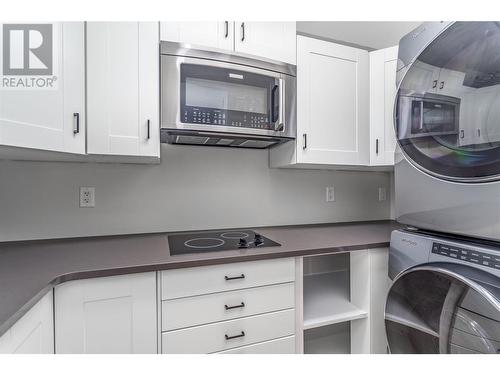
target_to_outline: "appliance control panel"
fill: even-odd
[[[222,110],[218,109],[186,106],[181,113],[181,121],[184,123],[216,125],[251,128],[267,130],[274,130],[272,125],[269,122],[268,116],[265,114],[253,113],[229,110]]]
[[[495,269],[500,270],[500,252],[497,254],[493,254],[479,251],[472,249],[464,248],[453,245],[439,243],[437,242],[433,242],[432,247],[432,253],[451,258]]]

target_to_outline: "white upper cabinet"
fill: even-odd
[[[398,46],[388,48],[370,52],[370,165],[394,165],[394,154],[396,145],[396,141],[393,118],[396,93],[396,75],[398,51]]]
[[[54,327],[53,304],[53,293],[50,291],[6,332],[0,338],[0,354],[50,354],[54,353]]]
[[[235,23],[235,51],[263,57],[296,65],[296,22],[248,22],[240,21]]]
[[[160,27],[160,40],[180,42],[195,45],[230,50],[232,50],[234,45],[234,21],[224,21],[220,22],[214,21],[208,22],[161,22]]]
[[[157,314],[156,291],[156,272],[145,273],[72,281],[59,285],[55,290],[55,331],[56,353],[92,354],[131,354],[135,353],[152,354],[157,353]]]
[[[88,154],[143,156],[159,157],[159,56],[158,23],[154,22],[87,22],[87,111],[88,115],[87,150]]]
[[[160,40],[171,41],[189,44],[201,48],[205,47],[222,49],[230,52],[234,51],[268,59],[294,64],[296,63],[296,22],[261,22],[227,21],[217,22],[160,22]]]
[[[306,37],[297,36],[297,141],[288,143],[271,150],[271,166],[287,166],[295,164],[324,166],[325,165],[367,165],[369,161],[369,97],[368,93],[369,65],[368,52],[364,50]]]
[[[5,51],[7,47],[3,46],[3,42],[9,43],[9,51],[0,62],[2,78],[0,85],[0,144],[3,145],[80,154],[85,154],[85,69],[84,46],[84,22],[60,22],[56,23],[15,25],[2,24],[0,28],[0,48]]]

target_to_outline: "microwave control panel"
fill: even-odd
[[[217,125],[237,127],[251,128],[267,130],[273,130],[273,126],[269,122],[267,114],[252,113],[239,111],[214,109],[212,108],[190,107],[186,106],[181,113],[181,122],[194,124]]]

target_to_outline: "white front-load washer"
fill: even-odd
[[[419,354],[458,353],[462,354],[477,353],[500,353],[500,246],[494,243],[465,240],[461,238],[437,235],[420,231],[397,230],[392,233],[389,257],[389,276],[394,280],[387,297],[385,309],[385,321],[388,344],[390,353]]]

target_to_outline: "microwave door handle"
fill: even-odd
[[[279,113],[277,125],[275,130],[278,131],[284,131],[284,113],[285,107],[284,109],[285,104],[285,100],[284,96],[285,90],[284,84],[285,85],[284,79],[280,78],[279,81],[279,102],[280,104],[279,109]]]

